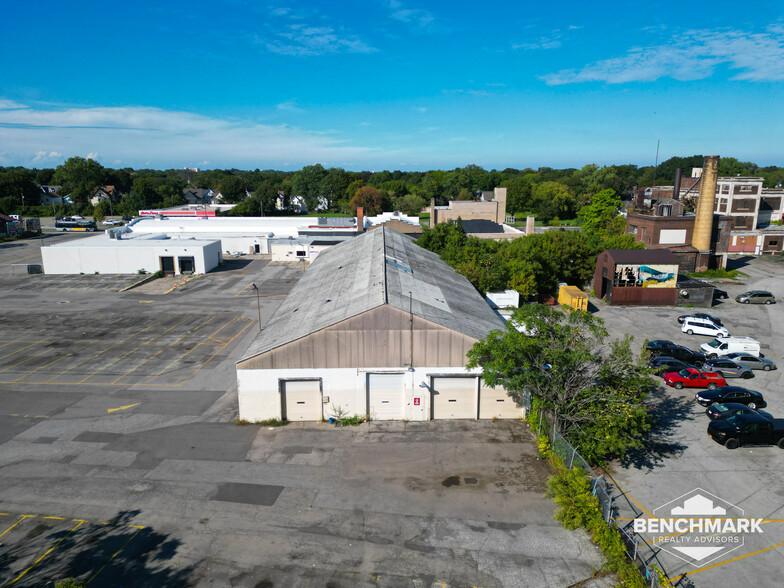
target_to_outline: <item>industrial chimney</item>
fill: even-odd
[[[673,194],[672,199],[679,200],[682,176],[682,172],[681,168],[676,168],[675,173]]]
[[[359,233],[364,232],[364,211],[363,207],[357,207],[356,213],[357,229]]]
[[[696,271],[707,269],[711,251],[716,188],[719,162],[719,156],[705,156],[703,166],[699,197],[692,240],[692,244],[699,252]]]

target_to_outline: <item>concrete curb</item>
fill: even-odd
[[[141,280],[123,288],[118,292],[124,292],[147,283],[157,278],[154,273],[150,275]]]
[[[194,275],[182,282],[183,283],[176,284],[171,288],[168,290],[164,292],[164,294],[168,294],[175,290],[179,287],[184,285],[204,274],[194,274]]]

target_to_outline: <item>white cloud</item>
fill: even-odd
[[[304,112],[304,109],[297,106],[295,101],[286,101],[280,103],[276,105],[276,109],[282,111],[298,113]]]
[[[670,77],[682,81],[702,79],[712,76],[719,65],[725,64],[738,72],[732,80],[769,81],[784,81],[784,26],[772,26],[762,33],[750,33],[746,31],[720,30],[707,31],[695,30],[674,37],[666,44],[632,48],[624,56],[601,60],[577,70],[563,70],[540,77],[549,85],[558,85],[582,82],[603,82],[611,84],[654,81],[664,77]]]
[[[388,9],[390,18],[404,23],[414,30],[424,32],[437,32],[442,29],[437,25],[435,17],[431,12],[423,9],[406,7],[398,0],[386,0],[384,3]]]
[[[314,132],[283,125],[265,125],[254,121],[213,118],[192,113],[147,107],[54,108],[46,106],[0,112],[0,160],[23,165],[81,154],[112,161],[119,159],[133,166],[150,161],[157,167],[181,166],[181,162],[212,161],[217,165],[258,167],[280,165],[288,161],[307,163],[315,161],[339,165],[359,159],[368,159],[374,155],[374,149],[350,146],[332,134]]]
[[[0,110],[8,110],[23,109],[28,108],[28,106],[17,102],[12,100],[0,99]]]
[[[562,45],[560,31],[556,30],[550,35],[546,36],[542,36],[537,39],[512,45],[513,50],[544,50],[560,48]]]
[[[87,154],[86,159],[91,160],[97,160],[99,156],[98,152],[91,152]]]
[[[422,113],[428,112],[426,111],[429,110],[425,107],[424,107],[418,106],[420,107],[413,107],[412,109],[417,112]]]
[[[378,50],[346,31],[327,26],[311,26],[300,23],[294,23],[285,26],[282,30],[276,31],[277,40],[273,42],[269,41],[264,42],[266,49],[275,53],[300,57],[339,53],[372,53]]]

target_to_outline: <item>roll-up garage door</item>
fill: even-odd
[[[404,418],[404,373],[372,373],[367,375],[368,408],[371,418],[377,420],[399,420]]]
[[[433,419],[475,419],[477,415],[476,405],[477,387],[477,378],[471,377],[454,378],[436,377],[433,381],[433,391],[432,414]]]
[[[522,414],[521,410],[507,393],[505,389],[501,387],[489,387],[481,382],[479,404],[479,419],[504,418],[520,418]]]
[[[291,421],[319,421],[322,417],[322,407],[320,385],[319,380],[309,380],[307,381],[286,381],[282,382],[282,386],[283,404],[285,411],[284,417]]]

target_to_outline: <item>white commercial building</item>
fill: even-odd
[[[133,274],[143,270],[149,274],[161,270],[168,274],[199,274],[208,272],[219,265],[222,260],[220,242],[215,240],[183,239],[173,239],[163,236],[140,238],[124,238],[121,233],[118,239],[116,233],[107,232],[106,234],[71,240],[60,244],[41,247],[44,270],[45,274]]]
[[[399,420],[519,418],[523,413],[503,388],[487,387],[481,379],[481,370],[468,370],[466,354],[473,344],[495,329],[505,330],[504,321],[494,312],[465,277],[459,275],[435,254],[420,248],[409,237],[383,227],[334,246],[320,254],[237,363],[237,374],[240,418],[251,421],[275,418],[309,421],[335,416],[366,415],[379,420]]]

